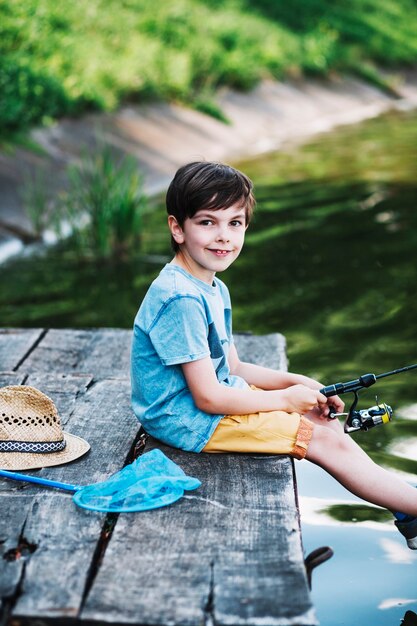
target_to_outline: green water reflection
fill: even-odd
[[[308,143],[238,165],[255,180],[258,208],[240,259],[222,276],[232,291],[235,330],[263,333],[279,331],[286,335],[291,369],[317,377],[325,384],[348,380],[367,372],[379,373],[416,362],[417,209],[416,157],[417,149],[417,113],[394,113],[354,127],[344,127]],[[110,264],[81,261],[64,246],[43,254],[15,260],[2,267],[0,282],[0,326],[31,327],[130,327],[148,285],[171,255],[164,211],[161,207],[145,217],[142,253],[129,263]],[[378,601],[385,609],[392,600],[378,598],[383,588],[382,577],[394,567],[400,595],[411,609],[417,610],[415,586],[417,560],[407,561],[408,570],[396,563],[387,547],[393,536],[392,523],[386,522],[386,514],[347,497],[321,475],[318,479],[320,486],[300,470],[300,496],[320,495],[323,500],[319,507],[322,520],[331,520],[333,525],[309,526],[309,514],[304,513],[304,542],[312,547],[333,541],[342,556],[342,564],[336,563],[324,583],[315,593],[321,624],[400,624],[401,601],[393,604],[397,612],[377,611]],[[410,476],[417,474],[417,370],[380,382],[360,398],[360,409],[375,404],[375,396],[393,406],[395,418],[389,425],[354,435],[377,462]],[[361,560],[366,562],[362,574],[373,578],[372,595],[363,580],[351,589],[357,613],[351,608],[344,618],[335,618],[337,593],[331,603],[324,587],[335,581],[335,568],[344,567],[340,580]],[[381,551],[372,524],[380,528],[378,536],[389,541]],[[350,524],[355,547],[349,543],[347,530],[336,525]],[[359,535],[353,529],[362,523]]]

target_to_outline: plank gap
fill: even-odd
[[[38,346],[44,338],[48,332],[50,330],[48,329],[43,329],[38,338],[34,341],[33,345],[32,345],[18,362],[14,368],[13,367],[13,371],[17,371],[19,368],[30,355]]]
[[[39,546],[36,544],[31,544],[25,539],[24,534],[27,521],[26,517],[21,529],[16,548],[11,548],[1,556],[5,561],[10,562],[18,560],[17,555],[17,549],[24,544],[30,546],[35,546],[34,549],[30,549],[28,555],[21,555],[22,561],[20,574],[18,579],[11,594],[2,598],[0,610],[0,626],[4,626],[8,625],[14,608],[22,593],[26,570],[27,563],[31,556]],[[12,551],[15,551],[15,558],[10,558]]]
[[[215,590],[214,575],[214,567],[215,565],[214,560],[210,562],[210,577],[209,592],[206,605],[204,608],[204,622],[205,626],[215,626],[214,609],[215,603],[214,594]]]
[[[98,539],[95,551],[94,551],[88,573],[87,574],[85,586],[81,599],[79,611],[77,617],[79,620],[90,591],[93,585],[102,562],[108,545],[120,514],[118,513],[108,513],[105,518],[99,539]]]

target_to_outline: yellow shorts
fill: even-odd
[[[308,445],[311,439],[314,426],[312,422],[298,413],[287,413],[283,411],[273,411],[242,415],[227,415],[219,423],[211,438],[202,452],[218,453],[233,452],[275,454],[286,454],[298,459],[303,459],[307,452]]]

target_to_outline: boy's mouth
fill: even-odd
[[[224,257],[228,255],[231,251],[231,250],[213,249],[208,249],[209,251],[219,257]]]

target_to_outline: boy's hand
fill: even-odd
[[[328,408],[327,406],[328,409],[325,414],[325,417],[328,417],[330,412],[333,413],[342,413],[344,412],[345,404],[340,398],[338,395],[327,398]]]
[[[320,410],[320,415],[324,418],[328,418],[330,413],[343,413],[345,405],[338,395],[336,395],[326,399],[326,403],[320,403],[318,407]],[[300,376],[301,380],[300,379],[300,383],[312,389],[317,390],[323,389],[324,385],[314,379],[304,376]]]
[[[303,414],[307,413],[318,407],[321,414],[325,414],[328,399],[317,389],[313,389],[307,385],[301,384],[296,384],[287,388],[281,392],[284,396],[287,406],[287,411]]]

